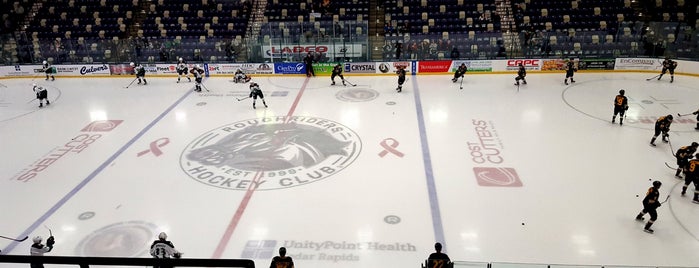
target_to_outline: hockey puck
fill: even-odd
[[[639,197],[639,195],[636,195],[636,197]]]
[[[526,224],[522,222],[521,225],[525,225]]]

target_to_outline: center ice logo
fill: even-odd
[[[321,180],[337,173],[352,163],[361,152],[361,142],[357,134],[345,126],[329,120],[315,117],[295,116],[291,117],[279,116],[241,121],[220,127],[202,135],[190,143],[180,157],[181,167],[190,177],[202,183],[221,188],[235,190],[268,190],[292,187],[306,184]]]

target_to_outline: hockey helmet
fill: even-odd
[[[43,239],[41,236],[37,236],[35,237],[31,240],[35,243],[41,243]]]
[[[518,64],[519,67],[523,67],[523,64],[521,63]]]
[[[699,147],[699,143],[695,142],[692,142],[691,146],[694,147]]]
[[[47,61],[45,60],[41,63],[46,64],[47,64]]]
[[[37,87],[37,84],[35,83],[32,84],[33,87]]]
[[[281,247],[279,250],[280,257],[281,256],[285,256],[286,254],[286,249],[285,247]]]
[[[162,240],[166,240],[167,238],[167,234],[165,232],[161,232],[158,236],[159,239]]]
[[[197,63],[194,67],[194,68],[199,69],[201,69],[200,65],[198,64]]]
[[[259,85],[255,82],[251,82],[250,87],[258,86]]]
[[[661,182],[656,180],[656,181],[653,182],[653,187],[658,188],[663,184]]]
[[[622,95],[626,94],[625,93],[625,91],[626,90],[623,89],[619,90],[619,94]]]
[[[132,67],[135,67],[135,63],[133,62],[132,61],[129,65]]]
[[[672,120],[673,120],[673,117],[670,113],[668,116],[667,114],[667,119]]]
[[[183,57],[182,59],[181,57],[177,60],[182,61],[183,61]]]

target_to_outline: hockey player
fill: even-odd
[[[650,145],[655,146],[654,142],[658,136],[662,133],[662,141],[666,143],[670,141],[667,139],[669,136],[668,131],[669,133],[671,122],[672,124],[673,116],[669,114],[669,115],[665,116],[661,116],[660,118],[656,120],[654,134],[650,142]]]
[[[568,78],[570,78],[572,84],[576,82],[573,80],[574,72],[578,71],[577,70],[575,63],[573,58],[570,58],[566,65],[566,76],[564,82],[565,85],[568,85]]]
[[[619,89],[619,94],[615,97],[614,102],[614,112],[612,120],[612,123],[615,123],[615,120],[618,113],[620,116],[620,125],[623,125],[623,121],[625,113],[628,109],[628,100],[626,96],[624,96],[625,94],[625,90],[621,89],[620,91]]]
[[[279,256],[275,256],[272,261],[270,265],[270,268],[294,268],[292,257],[288,256],[286,256],[286,248],[282,246],[279,250]]]
[[[234,82],[237,83],[246,83],[250,81],[251,79],[251,77],[246,75],[241,69],[237,69],[234,75]]]
[[[454,74],[454,77],[452,78],[452,82],[456,83],[458,80],[458,78],[463,78],[465,73],[467,72],[467,68],[465,64],[463,62],[457,69]]]
[[[519,80],[522,80],[525,85],[527,84],[525,77],[526,77],[526,70],[522,63],[520,63],[519,65],[518,74],[517,72],[518,76],[515,79],[516,81],[515,85],[519,86],[520,85]]]
[[[250,85],[250,92],[249,97],[253,99],[253,109],[256,109],[256,99],[259,97],[262,101],[262,102],[266,109],[268,107],[264,99],[264,96],[258,84],[254,82],[253,81]]]
[[[307,77],[311,77],[311,76],[315,77],[315,75],[313,67],[314,58],[311,54],[309,52],[303,60],[304,64],[305,64],[306,72]]]
[[[699,143],[695,142],[691,142],[693,143],[689,146],[684,146],[680,148],[676,151],[675,156],[677,161],[676,162],[678,166],[675,176],[676,177],[681,179],[682,177],[680,174],[683,169],[687,169],[686,168],[687,165],[699,146]]]
[[[43,107],[43,103],[45,99],[46,101],[46,105],[50,105],[50,101],[48,99],[48,93],[46,89],[40,86],[38,86],[35,82],[33,85],[33,91],[35,92],[36,96],[40,103],[39,108]]]
[[[43,64],[42,70],[45,72],[46,76],[45,80],[49,80],[49,76],[51,77],[51,81],[53,81],[55,80],[54,73],[54,69],[48,62],[44,60],[42,64]]]
[[[167,235],[165,232],[161,232],[158,236],[158,240],[155,240],[152,244],[150,248],[150,255],[154,257],[159,259],[180,258],[181,256],[181,252],[177,251],[174,246],[172,242],[167,240]],[[157,265],[153,268],[168,268],[173,266]]]
[[[181,56],[178,60],[178,62],[176,68],[178,75],[177,83],[179,83],[181,78],[183,75],[187,78],[189,82],[191,82],[191,78],[189,76],[189,71],[186,63]]]
[[[338,64],[334,66],[332,71],[331,78],[332,84],[330,85],[335,85],[335,80],[333,79],[337,76],[339,76],[341,78],[343,86],[347,86],[346,85],[343,74],[341,73],[343,72],[342,67],[340,63],[338,63]]]
[[[398,86],[396,89],[397,92],[402,92],[402,86],[406,79],[406,75],[405,66],[398,66],[397,69],[396,73],[398,76]]]
[[[51,251],[55,242],[55,238],[52,236],[49,237],[46,242],[46,245],[41,244],[43,239],[41,236],[37,236],[32,239],[33,243],[30,249],[30,256],[42,256],[46,253]],[[43,263],[39,262],[31,262],[30,265],[31,268],[44,268]]]
[[[195,87],[194,91],[197,92],[201,92],[202,84],[202,77],[204,73],[204,71],[197,63],[190,71],[190,73],[194,75],[196,84]]]
[[[694,159],[690,160],[686,165],[684,169],[685,177],[685,182],[682,188],[681,195],[684,196],[688,187],[690,183],[693,183],[695,188],[693,202],[699,204],[699,154],[696,154]]]
[[[657,80],[660,80],[665,73],[669,70],[670,76],[671,74],[671,78],[670,83],[674,82],[674,71],[678,64],[678,63],[666,57],[664,61],[662,63],[662,70],[660,75]]]
[[[657,219],[657,213],[656,209],[662,205],[659,200],[659,189],[662,184],[660,181],[654,181],[652,184],[653,186],[649,188],[645,197],[642,202],[643,206],[643,210],[636,216],[636,220],[641,221],[645,220],[643,216],[647,213],[649,213],[651,217],[644,227],[644,231],[651,234],[655,231],[650,228]]]
[[[138,81],[137,85],[138,84],[140,84],[143,82],[144,85],[147,85],[147,82],[145,78],[145,73],[146,73],[145,69],[141,64],[135,65],[135,63],[131,61],[130,66],[134,68],[134,72]]]
[[[695,130],[699,130],[699,110],[696,111],[691,114],[696,115],[697,115],[696,119],[697,121],[696,125]]]

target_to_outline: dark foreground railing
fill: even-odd
[[[192,259],[188,258],[176,259],[133,258],[101,257],[85,257],[63,256],[38,256],[16,255],[0,255],[0,263],[24,263],[28,268],[30,263],[59,264],[78,265],[82,268],[86,268],[92,265],[133,266],[154,266],[197,267],[229,267],[254,268],[255,264],[252,260],[240,259]]]

